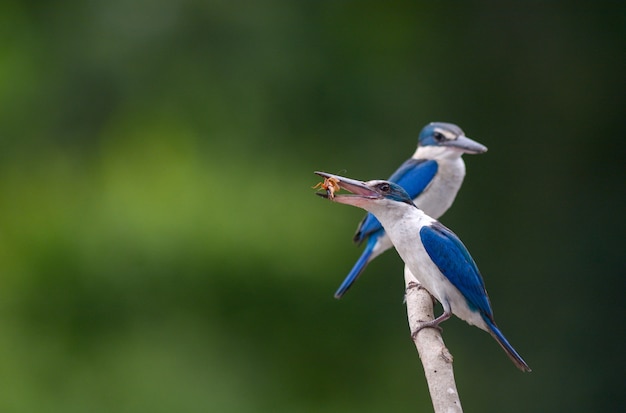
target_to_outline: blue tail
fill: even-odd
[[[517,367],[521,370],[525,372],[530,372],[531,370],[527,364],[506,339],[502,333],[497,327],[493,321],[493,320],[483,315],[483,318],[487,325],[490,333],[498,343],[502,347],[509,357]]]
[[[372,254],[378,240],[378,236],[370,236],[363,252],[351,270],[333,296],[337,299],[341,298],[347,291],[361,274],[365,269],[372,258]]]

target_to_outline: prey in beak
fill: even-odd
[[[326,192],[317,192],[316,195],[341,203],[349,203],[341,201],[344,198],[358,197],[372,199],[380,198],[380,194],[371,188],[367,183],[323,172],[317,171],[314,173],[324,178],[324,182],[317,184],[314,188],[326,189]],[[335,192],[338,192],[342,189],[350,192],[353,194],[345,194],[335,195]]]
[[[415,206],[411,198],[402,187],[394,183],[382,180],[374,180],[365,182],[323,172],[316,171],[315,173],[326,180],[315,187],[326,189],[326,193],[316,193],[321,197],[326,198],[339,203],[360,207],[369,211],[368,205],[375,204],[381,202],[396,201]],[[342,189],[352,193],[350,194],[334,194]]]

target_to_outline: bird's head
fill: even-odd
[[[463,130],[455,124],[439,122],[434,122],[425,126],[420,132],[418,142],[418,150],[423,152],[430,151],[443,154],[448,153],[459,156],[464,153],[475,154],[485,153],[488,149],[483,145],[465,136]]]
[[[386,208],[406,204],[415,207],[413,202],[405,190],[400,186],[392,182],[381,180],[373,180],[365,182],[323,172],[314,172],[318,175],[332,181],[342,189],[352,193],[348,194],[329,195],[328,191],[323,193],[316,193],[320,196],[344,204],[356,206],[367,210],[371,212],[381,207]]]

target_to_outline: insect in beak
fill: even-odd
[[[324,178],[324,182],[320,182],[311,188],[318,189],[322,189],[326,190],[327,195],[330,200],[334,199],[334,193],[340,191],[339,179],[334,177]]]

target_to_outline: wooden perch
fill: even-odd
[[[453,358],[443,341],[440,331],[434,328],[423,328],[413,339],[423,366],[435,413],[450,413],[463,412],[455,382],[453,368]],[[412,338],[414,332],[418,330],[421,323],[434,319],[433,299],[428,291],[416,282],[416,278],[405,265],[405,282],[407,315]]]

